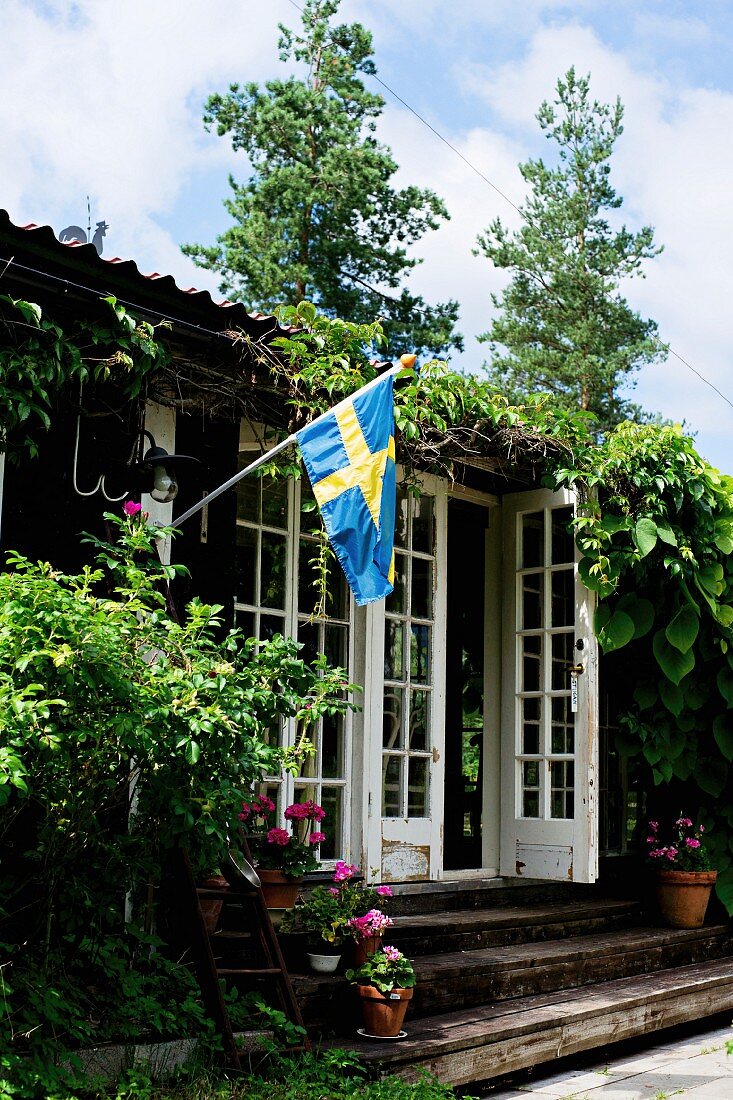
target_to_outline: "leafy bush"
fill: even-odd
[[[217,608],[192,601],[181,624],[168,614],[162,585],[177,569],[159,564],[154,539],[166,534],[137,517],[109,518],[121,535],[118,544],[97,543],[101,569],[70,577],[11,553],[11,572],[0,575],[0,1001],[2,1025],[0,1075],[12,1080],[25,1067],[16,1096],[50,1095],[53,1065],[77,1046],[138,1035],[144,1027],[154,1036],[210,1033],[188,971],[167,957],[166,943],[151,933],[171,853],[186,845],[196,870],[209,873],[219,862],[243,799],[264,771],[297,764],[292,753],[278,751],[273,733],[286,717],[299,722],[298,753],[308,751],[307,728],[321,714],[345,709],[343,672],[326,668],[325,659],[306,666],[294,642],[279,637],[260,645],[236,632],[218,637]]]

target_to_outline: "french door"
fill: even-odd
[[[445,589],[444,581],[447,498],[444,488],[431,482],[418,498],[398,488],[395,540],[395,587],[385,602],[369,607],[367,635],[371,640],[368,682],[382,690],[365,701],[364,723],[370,750],[367,781],[368,826],[366,862],[370,868],[378,868],[382,881],[422,880],[439,877],[442,853],[444,689]]]
[[[598,727],[596,709],[597,650],[591,620],[591,595],[578,578],[575,541],[568,525],[575,511],[572,493],[542,490],[503,497],[504,549],[504,612],[503,647],[501,875],[589,882],[597,877],[598,845]]]

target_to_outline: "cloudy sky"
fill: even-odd
[[[613,161],[613,182],[625,201],[622,214],[631,229],[650,223],[666,250],[626,292],[634,307],[658,320],[663,339],[733,402],[729,324],[733,286],[733,141],[732,5],[726,0],[534,0],[342,0],[342,17],[361,20],[373,31],[379,75],[516,203],[524,197],[517,162],[545,151],[533,114],[568,66],[591,73],[593,95],[608,102],[619,94],[626,107],[625,129]],[[0,203],[17,223],[86,224],[86,195],[91,195],[92,220],[108,220],[105,254],[135,259],[142,270],[173,274],[181,285],[216,290],[216,280],[179,254],[181,242],[211,243],[228,223],[223,206],[229,172],[243,178],[247,160],[202,128],[204,98],[235,80],[264,80],[284,72],[276,51],[278,21],[297,26],[300,14],[285,0],[0,0],[4,44],[0,88]],[[490,293],[502,286],[504,277],[470,254],[477,234],[496,216],[516,225],[514,210],[399,103],[387,94],[380,132],[401,166],[399,182],[430,186],[444,197],[451,222],[420,245],[422,263],[411,284],[429,300],[458,298],[467,349],[459,365],[478,370],[485,355],[473,338],[491,322]],[[733,473],[733,408],[677,359],[643,371],[635,394],[644,406],[690,426],[703,453],[724,471]]]

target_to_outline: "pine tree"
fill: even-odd
[[[305,69],[303,76],[231,86],[228,94],[209,97],[203,121],[248,156],[252,175],[242,184],[230,177],[231,197],[224,203],[234,222],[211,247],[188,245],[182,250],[199,265],[221,273],[221,291],[251,307],[267,310],[308,299],[324,311],[350,321],[367,322],[378,316],[383,320],[392,355],[411,350],[436,356],[463,345],[454,328],[459,310],[455,300],[430,307],[401,284],[419,261],[407,252],[410,246],[448,217],[444,204],[433,192],[413,186],[395,190],[391,180],[398,168],[389,150],[373,136],[385,101],[365,87],[361,76],[375,73],[371,35],[361,24],[333,25],[341,0],[306,0],[301,36],[281,25],[280,56],[283,63],[293,59]]]
[[[513,401],[534,392],[550,391],[563,406],[591,410],[598,418],[601,431],[624,419],[645,418],[640,408],[621,396],[622,387],[636,384],[631,376],[643,365],[658,361],[663,353],[654,321],[641,319],[620,293],[621,281],[641,274],[642,262],[659,254],[650,226],[636,232],[612,228],[604,212],[617,210],[623,203],[610,184],[610,160],[615,142],[622,132],[623,107],[619,99],[612,106],[589,100],[590,77],[577,77],[572,67],[558,83],[555,103],[543,102],[536,117],[547,138],[555,142],[560,156],[553,168],[539,158],[518,166],[531,191],[522,208],[523,225],[511,232],[497,218],[478,239],[477,255],[483,253],[496,267],[513,273],[509,285],[492,299],[499,312],[488,331],[478,338],[489,343],[494,356],[488,370],[492,382]]]

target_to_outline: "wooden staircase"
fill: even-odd
[[[398,1042],[369,1042],[355,1039],[358,1017],[357,998],[343,977],[306,974],[298,962],[298,942],[288,944],[293,987],[309,1031],[328,1043],[354,1050],[376,1068],[413,1080],[425,1069],[447,1083],[469,1085],[562,1056],[733,1009],[733,928],[727,923],[712,923],[699,930],[669,930],[644,918],[640,901],[601,896],[594,887],[532,885],[491,880],[480,883],[426,884],[422,889],[403,887],[392,903],[395,925],[387,938],[414,961],[418,982],[406,1022],[407,1038]]]

